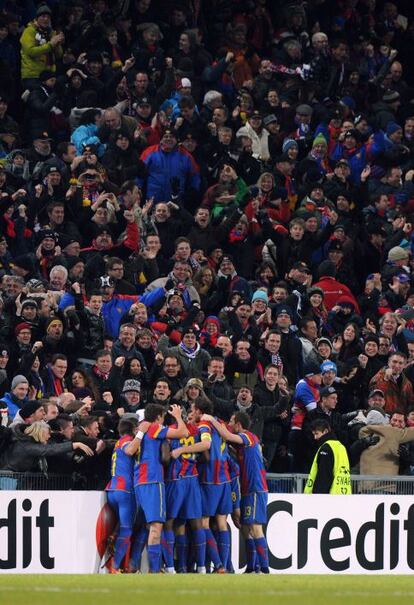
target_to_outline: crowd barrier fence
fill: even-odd
[[[99,491],[104,488],[103,482],[93,478],[88,478],[76,473],[68,475],[33,473],[16,473],[4,471],[0,471],[0,490],[31,490],[35,491],[44,490],[63,491],[68,490]],[[373,494],[378,495],[385,494],[414,495],[414,476],[386,476],[364,475],[351,475],[352,494]],[[287,474],[268,473],[267,477],[269,493],[280,494],[299,494],[303,493],[307,478],[306,474]]]

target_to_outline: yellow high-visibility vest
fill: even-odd
[[[313,489],[318,470],[318,464],[317,460],[320,449],[326,444],[332,449],[334,456],[333,481],[329,493],[337,495],[347,495],[352,494],[352,490],[350,476],[350,468],[349,461],[346,449],[338,440],[327,440],[318,450],[314,458],[313,462],[305,488],[303,493],[313,493]]]

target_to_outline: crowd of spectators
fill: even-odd
[[[194,0],[48,0],[4,0],[0,2],[0,338],[0,470],[85,474],[106,481],[119,418],[140,412],[148,402],[180,404],[186,411],[197,397],[213,402],[215,415],[226,422],[236,410],[246,410],[262,443],[268,470],[306,472],[316,451],[309,428],[315,418],[326,418],[362,473],[413,474],[414,378],[414,72],[410,63],[414,41],[414,11],[411,1],[364,0]]]

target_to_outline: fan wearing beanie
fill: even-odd
[[[406,275],[410,278],[410,250],[400,245],[391,248],[388,253],[386,262],[383,266],[381,272],[381,277],[384,282],[392,282],[394,276],[397,276],[401,274]]]
[[[258,325],[261,325],[263,329],[267,326],[266,325],[270,327],[272,323],[271,313],[271,309],[268,305],[269,299],[267,292],[263,289],[259,289],[254,292],[252,299],[252,311]]]
[[[324,298],[325,294],[323,289],[315,286],[312,286],[307,289],[303,316],[309,319],[313,319],[316,323],[319,329],[321,329],[327,321],[328,317],[328,313],[324,304]]]
[[[43,406],[40,402],[36,401],[27,401],[17,413],[11,425],[11,427],[21,424],[29,425],[34,422],[43,420],[46,414]]]
[[[403,130],[401,126],[395,122],[392,121],[387,124],[386,131],[386,137],[391,145],[401,143],[402,138],[403,134]]]
[[[63,51],[62,44],[65,39],[64,34],[52,30],[51,25],[51,18],[52,12],[49,6],[45,3],[41,3],[37,8],[35,18],[24,30],[20,39],[21,49],[21,72],[23,89],[27,86],[33,88],[33,80],[39,78],[43,71],[50,71],[55,78],[56,63],[55,62],[63,56]],[[40,47],[44,47],[44,51],[39,53]]]
[[[282,153],[288,156],[291,160],[296,160],[299,152],[299,147],[297,141],[291,138],[289,138],[284,140],[282,147]]]
[[[316,161],[320,169],[321,169],[326,173],[331,172],[328,161],[327,156],[328,147],[328,143],[325,137],[321,132],[313,140],[312,148],[310,152],[308,157]]]
[[[16,375],[11,382],[10,392],[6,393],[0,401],[0,409],[7,409],[7,414],[9,419],[13,420],[27,401],[27,397],[29,388],[29,384],[27,378],[22,375]],[[7,422],[7,416],[2,414],[2,424]]]
[[[317,405],[320,398],[319,390],[322,380],[320,365],[316,361],[310,360],[303,366],[303,373],[304,377],[297,383],[293,399],[294,404],[292,410],[291,431],[289,435],[289,441],[288,446],[292,472],[305,472],[307,465],[305,453],[306,443],[306,438],[302,430],[303,425],[307,413],[317,408]]]
[[[409,252],[405,249],[400,246],[395,246],[389,250],[387,260],[391,263],[396,266],[402,266],[408,262],[409,258]]]

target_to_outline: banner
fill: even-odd
[[[105,501],[105,495],[101,492],[51,491],[0,491],[0,572],[13,573],[93,573],[98,571],[99,565],[96,536],[97,520]]]
[[[352,496],[296,495],[270,494],[269,498],[267,532],[271,573],[342,574],[411,574],[414,569],[414,504],[411,496],[390,496],[356,495]],[[110,508],[106,503],[105,494],[100,492],[46,492],[0,491],[0,573],[104,573],[103,565],[107,558],[106,543],[115,526],[116,520]],[[243,572],[245,565],[244,544],[239,532],[229,521],[232,534],[232,561],[237,573]]]
[[[372,573],[411,574],[414,569],[414,505],[411,496],[380,496],[368,495],[342,496],[320,495],[290,495],[281,497],[273,494],[269,497],[268,512],[267,536],[271,569],[275,573],[294,573],[325,574],[334,573],[367,574]]]

